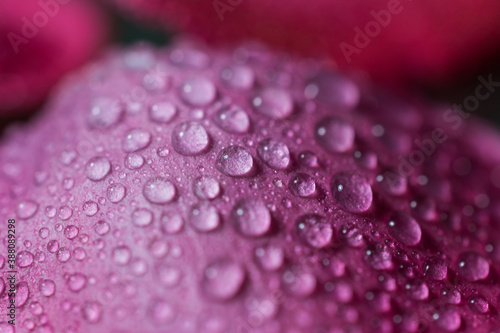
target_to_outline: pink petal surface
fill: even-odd
[[[183,40],[164,50],[143,46],[113,51],[67,80],[38,120],[21,128],[10,128],[0,146],[0,194],[2,282],[6,282],[6,220],[16,218],[18,332],[204,332],[495,332],[499,325],[498,306],[500,179],[497,133],[470,119],[455,129],[442,119],[444,110],[423,102],[408,103],[381,92],[367,82],[323,69],[319,63],[276,54],[252,43],[228,50],[215,50]],[[1,332],[14,332],[4,320],[8,297],[5,289],[0,289]],[[401,158],[421,163],[400,162]]]
[[[32,0],[23,1],[5,0],[0,3],[0,76],[0,117],[17,113],[24,113],[39,105],[45,98],[54,84],[67,72],[81,65],[92,57],[103,44],[107,38],[109,28],[101,11],[96,5],[89,1],[45,0],[36,1]]]

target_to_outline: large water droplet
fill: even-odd
[[[304,173],[299,173],[290,179],[289,186],[291,192],[296,196],[305,198],[310,197],[314,195],[316,191],[316,183],[312,177]]]
[[[86,286],[87,282],[87,278],[84,274],[80,273],[75,273],[70,275],[67,281],[68,288],[72,291],[74,292],[78,292],[80,291]]]
[[[64,230],[64,234],[67,239],[72,240],[77,237],[79,233],[79,228],[74,225],[68,225]]]
[[[326,72],[321,72],[309,82],[305,90],[305,94],[307,98],[313,98],[329,106],[348,110],[353,108],[358,104],[360,97],[359,89],[354,82],[338,74]]]
[[[358,213],[363,212],[369,209],[371,205],[373,196],[371,186],[365,178],[355,173],[343,172],[336,175],[332,180],[331,187],[333,195],[339,205],[345,210],[354,213]]]
[[[113,261],[119,265],[127,265],[130,261],[132,255],[130,250],[127,246],[123,245],[114,248],[112,253],[113,257]]]
[[[152,105],[149,111],[149,115],[151,120],[158,123],[167,123],[171,121],[177,113],[177,109],[175,105],[170,102],[166,101],[162,102],[156,103]]]
[[[264,247],[257,247],[255,250],[255,255],[258,262],[262,268],[269,271],[273,271],[277,270],[283,266],[285,256],[284,251],[281,247],[276,245],[270,244]]]
[[[195,122],[185,122],[180,124],[175,127],[172,133],[172,145],[175,150],[180,154],[190,156],[199,154],[203,152],[208,148],[210,140],[209,136],[203,126]]]
[[[126,152],[135,152],[142,149],[146,148],[150,143],[152,138],[151,134],[147,131],[139,128],[135,128],[128,131],[123,139],[122,144],[122,149]]]
[[[246,274],[244,269],[242,266],[231,259],[220,259],[211,263],[204,271],[202,283],[202,289],[207,296],[215,300],[227,300],[233,298],[239,291],[243,285]]]
[[[47,250],[51,253],[55,253],[59,248],[59,242],[56,240],[52,240],[47,243]]]
[[[126,192],[126,189],[122,184],[117,183],[110,185],[107,189],[107,197],[110,202],[115,203],[122,201],[125,196]]]
[[[490,266],[487,260],[482,256],[475,252],[465,252],[458,257],[457,264],[457,271],[460,276],[467,280],[472,282],[484,279],[489,275]]]
[[[333,228],[331,224],[323,217],[319,215],[315,214],[306,214],[298,218],[295,223],[295,231],[300,240],[304,243],[312,247],[317,248],[322,248],[330,244],[333,234]]]
[[[255,96],[252,100],[252,104],[255,110],[259,113],[267,117],[275,119],[282,119],[287,117],[291,115],[294,109],[294,103],[291,95],[285,90],[278,88],[268,87],[263,90]]]
[[[452,309],[445,309],[438,312],[433,315],[434,322],[436,326],[445,331],[449,332],[453,332],[459,329],[461,325],[461,319],[460,314],[456,311]]]
[[[251,88],[254,83],[254,77],[255,77],[254,73],[250,67],[244,66],[233,65],[225,68],[221,70],[220,76],[222,80],[226,85],[235,89],[242,90],[247,90]]]
[[[237,202],[234,206],[231,212],[231,218],[236,229],[242,234],[246,236],[256,237],[261,236],[268,232],[271,226],[271,216],[269,211],[265,204],[261,201],[256,199],[244,199]]]
[[[98,206],[96,202],[92,201],[85,201],[82,207],[83,212],[88,216],[94,216],[98,211]]]
[[[82,314],[84,319],[88,322],[93,324],[99,322],[102,316],[102,308],[101,304],[95,301],[90,301],[92,302],[87,302],[83,305],[82,310]]]
[[[142,227],[146,227],[150,225],[153,221],[153,213],[149,210],[145,208],[140,208],[133,211],[132,216],[132,222],[135,226]]]
[[[199,76],[195,76],[187,79],[183,82],[179,90],[179,94],[181,99],[185,102],[191,105],[196,106],[204,106],[214,101],[216,96],[217,92],[216,88],[212,81],[204,77]]]
[[[338,153],[342,153],[351,149],[354,143],[355,131],[353,127],[347,122],[341,119],[333,117],[327,117],[318,122],[315,128],[315,136],[316,140],[322,147],[331,152]]]
[[[219,195],[220,191],[220,186],[217,180],[213,178],[204,176],[196,179],[193,183],[193,191],[195,195],[199,198],[203,200],[210,200],[215,198]]]
[[[88,120],[89,125],[94,128],[98,128],[105,129],[110,127],[119,122],[121,118],[123,113],[123,109],[118,100],[113,98],[104,97],[100,97],[93,100],[91,104]]]
[[[124,163],[127,168],[131,170],[135,170],[141,168],[144,164],[145,161],[143,157],[140,155],[133,153],[129,154],[128,154],[126,158]]]
[[[487,301],[483,298],[479,296],[472,296],[468,301],[469,308],[478,313],[484,313],[488,312],[489,308],[489,305]]]
[[[447,266],[445,262],[441,259],[439,258],[432,258],[427,260],[424,264],[424,275],[429,278],[433,280],[440,281],[446,278],[447,274]]]
[[[232,104],[231,106],[224,107],[215,113],[214,118],[213,118],[216,125],[228,133],[243,134],[248,132],[250,127],[250,120],[248,114],[241,108]]]
[[[400,195],[404,194],[407,190],[407,179],[399,174],[397,170],[387,170],[376,177],[377,182],[378,182],[380,187],[386,192],[392,195]]]
[[[28,251],[20,251],[17,255],[16,260],[18,267],[22,268],[31,266],[34,260],[34,257],[32,253]]]
[[[39,288],[41,294],[46,297],[50,297],[53,295],[54,295],[56,289],[56,285],[53,280],[48,279],[45,279],[40,281]]]
[[[287,168],[290,162],[290,155],[288,147],[283,143],[279,141],[270,138],[261,141],[258,145],[256,150],[259,157],[264,163],[270,167],[275,169],[282,170]]]
[[[192,227],[201,232],[207,232],[211,231],[215,229],[219,226],[220,222],[220,217],[218,212],[216,208],[210,205],[206,204],[197,204],[192,207],[189,216],[189,221]]]
[[[385,245],[378,243],[368,246],[364,253],[364,258],[367,263],[372,267],[377,270],[387,270],[392,268],[393,266],[392,260],[392,256],[389,249]]]
[[[27,219],[33,216],[37,212],[38,208],[38,204],[34,201],[30,200],[27,200],[20,203],[19,204],[17,208],[17,214],[20,219]]]
[[[15,296],[15,302],[16,307],[20,308],[21,307],[25,304],[28,299],[30,295],[30,291],[27,282],[20,282],[17,286],[17,290]]]
[[[67,249],[63,247],[62,247],[57,250],[56,256],[59,261],[63,263],[68,261],[69,260],[71,256],[71,252]]]
[[[235,177],[244,176],[248,174],[252,171],[253,165],[253,159],[250,153],[244,148],[240,146],[230,146],[223,149],[219,154],[217,158],[216,164],[218,169],[226,175]]]
[[[461,296],[460,292],[454,289],[448,288],[444,288],[441,292],[441,298],[446,302],[450,304],[459,304],[461,301]]]
[[[111,163],[107,158],[99,156],[91,158],[88,162],[86,166],[85,172],[88,179],[94,181],[99,181],[105,178],[107,174],[111,171]]]
[[[393,212],[389,217],[388,223],[390,232],[395,238],[401,242],[406,245],[411,246],[417,245],[420,241],[422,234],[421,228],[417,221],[412,218],[411,216],[404,212]]]
[[[58,217],[63,221],[65,221],[69,219],[73,215],[73,211],[70,207],[66,206],[60,207]]]
[[[171,182],[166,179],[162,177],[155,177],[149,179],[145,184],[143,188],[143,194],[146,199],[152,203],[159,204],[165,204],[171,202],[175,198],[176,192],[176,188]]]

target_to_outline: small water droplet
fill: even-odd
[[[94,230],[98,235],[103,236],[107,234],[108,233],[110,229],[110,225],[106,222],[101,220],[96,223],[94,227]]]
[[[31,200],[27,200],[20,203],[19,204],[17,208],[17,214],[20,219],[28,219],[35,215],[38,209],[38,205],[35,201]]]
[[[283,119],[291,115],[294,109],[294,103],[291,95],[285,90],[278,88],[268,87],[259,92],[252,100],[252,104],[255,110],[259,113],[267,117],[275,119]]]
[[[208,200],[215,199],[219,195],[220,191],[220,186],[217,180],[213,178],[204,176],[202,177],[198,177],[193,183],[193,191],[195,195],[199,198],[203,200]]]
[[[441,259],[439,258],[429,258],[424,264],[424,275],[429,278],[433,280],[440,281],[445,279],[447,275],[447,266],[445,262]]]
[[[34,260],[34,257],[32,253],[28,251],[20,251],[17,255],[16,260],[18,267],[23,268],[31,266]]]
[[[158,123],[167,123],[171,121],[177,113],[177,109],[175,105],[170,102],[166,101],[162,102],[156,103],[152,105],[149,111],[149,115],[151,120]]]
[[[165,212],[161,217],[160,221],[161,227],[164,233],[169,234],[175,234],[179,233],[182,229],[184,224],[184,221],[181,215],[175,212]]]
[[[106,97],[101,97],[93,100],[91,104],[88,118],[88,122],[91,128],[95,128],[106,129],[114,125],[120,121],[124,110],[117,99]]]
[[[188,104],[195,106],[204,106],[209,104],[215,100],[217,92],[216,88],[212,81],[204,77],[199,76],[195,76],[187,79],[183,82],[179,90],[179,95],[182,100]]]
[[[250,120],[248,114],[241,108],[234,105],[224,107],[216,112],[213,118],[216,125],[225,131],[229,133],[239,134],[243,134],[248,132],[250,128]]]
[[[358,104],[360,97],[360,91],[356,84],[349,79],[336,73],[322,72],[310,80],[305,90],[306,97],[310,99],[314,98],[320,102],[332,107],[340,108],[345,110],[349,110],[353,108]]]
[[[113,261],[119,265],[126,265],[130,262],[131,256],[132,255],[130,250],[127,246],[123,245],[121,246],[115,247],[112,252],[113,257]]]
[[[44,227],[41,227],[39,231],[39,235],[42,239],[46,239],[49,235],[50,232],[48,228]]]
[[[270,244],[264,247],[257,247],[255,250],[255,255],[258,262],[263,269],[270,271],[275,271],[282,267],[285,257],[284,250],[280,247],[276,245]]]
[[[460,255],[457,261],[457,273],[462,277],[467,280],[472,282],[481,280],[486,278],[489,274],[490,266],[487,260],[482,256],[475,252],[466,252]]]
[[[376,270],[388,270],[393,267],[392,256],[388,247],[380,243],[370,245],[365,251],[364,256],[365,260],[370,266]]]
[[[139,128],[135,128],[128,131],[123,139],[122,144],[122,150],[128,153],[135,152],[142,149],[146,148],[150,143],[152,138],[151,134],[147,131]]]
[[[195,229],[200,232],[207,232],[211,231],[215,229],[219,226],[220,222],[220,217],[218,212],[216,208],[205,203],[203,204],[197,204],[193,206],[190,212],[189,217],[189,221],[191,225]]]
[[[170,288],[174,287],[178,285],[182,277],[182,273],[181,272],[178,268],[161,264],[156,267],[156,271],[159,279],[162,284],[166,287]]]
[[[341,119],[332,117],[327,117],[318,122],[315,128],[315,136],[317,143],[330,152],[339,153],[345,152],[351,149],[354,143],[355,131],[351,124]]]
[[[317,285],[317,281],[315,276],[311,273],[306,271],[300,270],[296,271],[288,270],[283,274],[282,280],[284,288],[290,293],[298,297],[307,297],[313,294],[315,290]]]
[[[271,226],[271,216],[269,211],[265,204],[261,201],[256,199],[245,199],[237,202],[232,209],[231,216],[232,221],[236,229],[242,234],[246,236],[255,237],[261,236],[268,232]]]
[[[478,313],[484,313],[488,312],[489,308],[489,305],[487,301],[483,298],[479,296],[473,296],[468,300],[468,304],[470,308],[474,311]]]
[[[107,192],[106,192],[108,200],[113,203],[117,203],[121,201],[122,201],[125,196],[126,192],[126,188],[121,184],[117,183],[111,185],[107,188]]]
[[[331,187],[333,195],[339,205],[346,211],[354,213],[359,213],[367,211],[371,205],[373,196],[371,187],[367,180],[361,176],[355,173],[343,172],[336,175],[332,180]]]
[[[448,288],[444,288],[441,292],[441,298],[446,302],[450,304],[459,304],[461,301],[461,296],[460,292],[454,289]]]
[[[142,227],[146,227],[150,225],[153,221],[153,213],[149,210],[145,208],[140,208],[135,210],[132,214],[132,222],[135,226]]]
[[[422,234],[421,228],[417,221],[405,212],[393,212],[389,217],[388,223],[390,232],[395,238],[401,242],[406,245],[411,246],[417,245],[420,241]]]
[[[452,309],[445,309],[438,312],[433,315],[434,322],[436,326],[448,332],[452,332],[456,331],[460,328],[461,324],[461,319],[460,314],[456,311]]]
[[[299,173],[290,179],[289,186],[291,192],[296,196],[305,198],[310,197],[314,195],[316,191],[316,183],[312,177],[304,173]]]
[[[66,206],[60,207],[58,217],[63,221],[68,220],[73,215],[73,211],[70,207]]]
[[[144,164],[145,160],[144,159],[141,155],[133,153],[129,154],[128,154],[126,158],[124,163],[127,168],[131,170],[135,170],[141,168]]]
[[[64,229],[64,233],[65,237],[71,240],[77,237],[79,233],[79,229],[74,225],[69,225]]]
[[[253,87],[255,77],[254,73],[250,67],[244,66],[232,65],[221,70],[220,76],[223,82],[228,86],[238,90],[247,90]]]
[[[170,304],[165,301],[161,300],[154,300],[151,306],[151,314],[154,321],[159,324],[166,324],[170,323],[174,320],[176,315],[174,307]]]
[[[29,287],[27,282],[20,282],[17,286],[17,290],[15,296],[15,304],[17,308],[19,308],[23,306],[26,302],[30,296],[30,292]]]
[[[309,151],[304,151],[299,154],[299,163],[303,166],[310,168],[315,168],[319,167],[319,163],[318,158],[313,152]]]
[[[176,192],[176,187],[169,181],[165,178],[161,177],[154,177],[146,181],[143,188],[143,195],[149,202],[157,204],[165,204],[171,202],[175,198]]]
[[[70,259],[71,255],[70,251],[67,249],[63,247],[62,247],[58,249],[57,252],[56,256],[59,261],[63,263],[68,261]]]
[[[96,202],[92,201],[85,201],[82,207],[83,212],[88,216],[94,216],[98,211],[98,206]]]
[[[82,314],[84,319],[88,322],[93,324],[99,322],[102,316],[102,308],[101,304],[95,301],[90,301],[92,302],[87,302],[83,304],[82,310]]]
[[[323,217],[319,215],[315,214],[307,214],[301,216],[296,220],[295,225],[295,231],[300,240],[307,245],[316,248],[322,248],[330,244],[333,234],[333,228],[331,224]]]
[[[208,265],[204,272],[202,283],[202,288],[206,295],[212,299],[221,301],[231,299],[239,292],[243,285],[246,275],[244,268],[242,266],[231,259],[219,259]]]
[[[89,180],[95,181],[99,181],[105,178],[111,170],[111,165],[110,161],[106,158],[101,156],[97,156],[90,159],[87,164],[85,170],[86,175]]]
[[[172,133],[172,145],[175,150],[179,153],[183,155],[190,156],[197,155],[204,152],[209,146],[210,139],[208,134],[203,126],[195,122],[185,122],[181,123],[175,127]]]
[[[279,141],[272,139],[266,139],[259,142],[256,150],[259,157],[265,164],[274,169],[283,170],[287,168],[290,162],[290,155],[288,147],[283,143]]]
[[[67,284],[69,289],[74,292],[78,292],[80,291],[86,286],[87,282],[87,278],[84,274],[80,273],[73,273],[75,274],[71,274],[67,280]]]
[[[229,147],[222,149],[217,158],[216,164],[218,169],[225,174],[229,176],[235,177],[239,177],[244,176],[248,174],[252,171],[253,167],[253,158],[251,154],[244,148],[240,146],[229,146]]]
[[[56,240],[52,240],[47,243],[47,250],[51,253],[55,253],[59,248],[59,242]]]

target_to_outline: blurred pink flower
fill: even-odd
[[[145,46],[114,51],[66,81],[39,119],[21,128],[12,128],[0,144],[0,214],[1,218],[0,269],[5,273],[7,249],[5,226],[8,218],[15,218],[17,245],[17,322],[22,331],[115,333],[286,332],[459,332],[490,333],[499,327],[500,197],[500,139],[498,133],[447,108],[438,108],[423,101],[405,102],[367,82],[324,69],[318,62],[279,55],[253,43],[226,50],[212,49],[185,41],[160,50]],[[4,316],[9,299],[6,295],[9,285],[6,275],[0,276],[0,307]],[[2,316],[0,332],[13,332]]]
[[[274,1],[262,0],[208,0],[204,1],[184,0],[113,0],[129,10],[133,14],[148,20],[152,19],[167,27],[194,33],[213,43],[255,38],[267,42],[274,47],[298,52],[307,56],[319,56],[328,55],[341,67],[352,66],[364,69],[374,77],[390,83],[424,83],[436,87],[455,78],[476,70],[488,56],[500,49],[500,2],[487,0],[442,2],[430,0],[372,0],[368,1],[320,0],[305,1],[301,0]]]
[[[89,60],[104,43],[108,36],[108,27],[104,15],[96,5],[89,1],[51,0],[2,0],[0,6],[0,117],[11,114],[30,111],[44,100],[54,84],[60,79],[62,75]]]

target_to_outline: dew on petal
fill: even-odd
[[[174,212],[167,212],[163,214],[162,215],[160,219],[160,224],[163,232],[168,235],[175,234],[179,233],[182,229],[184,225],[184,220],[182,216],[178,213]]]
[[[126,265],[130,262],[131,258],[131,254],[132,255],[130,250],[127,246],[123,245],[121,246],[115,247],[112,252],[112,255],[113,261],[119,265]]]
[[[219,154],[216,161],[217,168],[226,175],[234,177],[239,177],[244,176],[248,174],[252,171],[253,167],[253,158],[251,154],[244,148],[240,146],[230,146],[223,149]]]
[[[135,152],[142,149],[146,148],[150,143],[152,138],[151,134],[147,131],[139,128],[135,128],[128,131],[125,135],[122,142],[122,147],[123,151],[128,153]]]
[[[208,148],[210,141],[209,135],[208,134],[203,126],[195,122],[185,122],[180,124],[175,127],[172,133],[172,145],[174,149],[179,153],[183,155],[190,156],[197,155],[204,152]]]
[[[35,201],[31,200],[27,200],[20,203],[19,204],[17,208],[17,214],[20,219],[28,219],[32,217],[36,213],[38,209],[38,205]]]
[[[290,155],[288,147],[283,143],[279,141],[272,139],[265,139],[258,143],[256,151],[259,157],[265,164],[274,169],[283,170],[287,168],[290,163]]]
[[[328,117],[321,120],[316,124],[315,131],[315,138],[319,145],[320,145],[328,151],[335,153],[342,153],[351,149],[354,143],[355,131],[351,124],[338,118]]]
[[[126,187],[121,184],[117,183],[110,185],[107,189],[106,194],[109,201],[113,203],[118,203],[124,199],[126,192]]]
[[[486,278],[489,274],[490,266],[487,260],[482,256],[475,252],[465,252],[458,257],[457,264],[457,272],[460,276],[469,281],[472,282],[478,281]]]
[[[188,104],[195,106],[204,106],[209,104],[215,100],[217,92],[216,88],[212,81],[204,77],[199,76],[195,76],[185,80],[182,84],[179,90],[179,94],[181,99]]]
[[[88,179],[92,181],[99,181],[105,178],[111,170],[111,165],[110,161],[106,158],[101,156],[97,156],[90,159],[87,164],[85,169],[85,173]]]
[[[220,217],[218,212],[216,208],[210,205],[206,204],[197,204],[192,207],[189,216],[189,221],[191,226],[196,230],[200,232],[209,232],[215,229],[219,226],[220,222]]]
[[[194,180],[193,185],[193,191],[196,196],[200,199],[205,200],[210,200],[214,199],[219,195],[220,191],[220,187],[219,183],[216,179],[209,177],[203,176],[198,178]]]
[[[315,248],[322,248],[330,244],[333,236],[333,228],[330,222],[327,221],[326,218],[316,214],[307,214],[299,217],[295,222],[295,231],[298,237],[303,243]]]
[[[153,221],[153,213],[148,209],[144,208],[141,208],[134,210],[132,214],[132,222],[135,226],[142,227],[146,227],[150,225]]]
[[[177,109],[175,105],[170,102],[166,101],[162,102],[156,103],[152,105],[149,111],[149,115],[151,120],[158,123],[167,123],[171,121],[177,113]]]
[[[209,298],[220,301],[231,299],[239,292],[243,285],[245,279],[246,273],[244,269],[241,265],[230,259],[220,259],[213,262],[205,268],[202,281],[202,288],[204,292]]]
[[[290,179],[289,186],[291,192],[296,196],[305,198],[313,196],[316,192],[316,183],[312,177],[304,173],[299,173]]]
[[[361,176],[355,173],[344,172],[338,174],[332,179],[331,188],[333,195],[339,205],[346,211],[354,213],[359,213],[367,211],[370,207],[372,203],[373,196],[371,187],[367,180]]]
[[[394,237],[405,245],[412,246],[416,245],[420,242],[422,234],[421,228],[417,221],[405,212],[394,212],[389,216],[388,227],[389,225],[389,230]]]
[[[265,204],[261,201],[256,199],[244,199],[237,202],[232,209],[231,213],[231,217],[234,227],[242,234],[246,236],[255,237],[261,236],[268,232],[271,226],[271,216],[269,211]]]
[[[255,248],[255,256],[260,266],[264,269],[268,271],[275,271],[282,267],[285,257],[284,250],[279,246],[270,244],[266,246],[260,247]]]
[[[213,118],[216,125],[225,131],[229,133],[239,134],[243,134],[248,132],[250,128],[250,120],[248,114],[241,108],[234,105],[224,107],[216,112]]]
[[[120,121],[122,117],[124,111],[118,100],[113,98],[105,97],[100,97],[93,100],[90,109],[88,120],[90,127],[95,128],[106,129],[114,125]]]
[[[252,100],[252,105],[256,111],[260,114],[270,118],[277,119],[282,119],[286,118],[292,114],[294,110],[294,104],[293,99],[289,92],[283,89],[279,88],[268,87],[259,92]]]
[[[126,156],[124,164],[127,168],[131,170],[135,170],[141,168],[144,164],[145,160],[144,159],[141,155],[133,153],[131,153]]]
[[[149,202],[157,204],[165,204],[171,202],[175,198],[176,194],[176,187],[168,180],[162,177],[154,177],[147,180],[143,187],[143,195]]]

